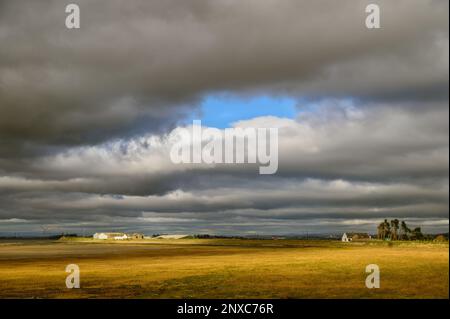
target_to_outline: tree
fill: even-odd
[[[391,226],[387,220],[386,218],[383,222],[378,225],[377,230],[377,238],[383,240],[390,237],[391,230]]]
[[[391,234],[391,227],[388,221],[386,220],[388,219],[385,219],[383,225],[384,223],[384,239],[386,238],[390,238]]]
[[[397,240],[398,238],[399,220],[397,219],[393,219],[395,220],[391,220],[392,234],[392,238],[393,240]]]
[[[413,229],[412,234],[413,239],[418,240],[424,239],[422,238],[424,237],[421,231],[421,227],[417,227]]]
[[[377,228],[377,238],[380,239],[384,239],[383,236],[383,231],[384,227],[383,223],[380,223]]]
[[[409,237],[409,233],[410,235],[411,231],[406,224],[405,220],[404,222],[403,220],[401,223],[402,237],[402,239],[408,239]]]

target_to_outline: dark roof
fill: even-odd
[[[364,238],[368,238],[371,236],[367,233],[362,233],[350,232],[346,232],[347,236],[348,237],[359,236],[357,237]]]

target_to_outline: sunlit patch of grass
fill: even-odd
[[[131,242],[95,242],[91,240],[34,242],[30,241],[0,245],[0,297],[13,298],[448,298],[449,259],[448,243],[395,242],[390,247],[384,242],[372,242],[345,243],[326,241],[266,240],[186,239],[182,240],[154,240]],[[81,289],[67,289],[65,285],[65,266],[70,263],[79,264],[81,271]],[[381,289],[367,289],[365,285],[365,266],[373,263],[379,265],[381,272]]]

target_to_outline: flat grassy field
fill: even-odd
[[[23,240],[0,241],[0,298],[7,298],[448,298],[449,280],[449,243],[396,242],[389,245],[382,241],[344,243],[331,241],[200,239],[173,240],[157,239],[152,240],[117,242],[101,242],[90,240],[55,241],[47,240],[39,241]],[[65,266],[72,263],[79,265],[81,272],[81,289],[67,289],[65,285]],[[378,264],[381,272],[381,289],[367,289],[365,285],[365,267],[369,264]]]

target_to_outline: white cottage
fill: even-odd
[[[347,233],[344,233],[341,240],[343,242],[348,242],[352,240],[352,238],[349,238],[347,235]]]
[[[372,238],[371,235],[370,235],[366,233],[344,233],[341,240],[343,242],[349,242],[357,240],[369,240]]]

